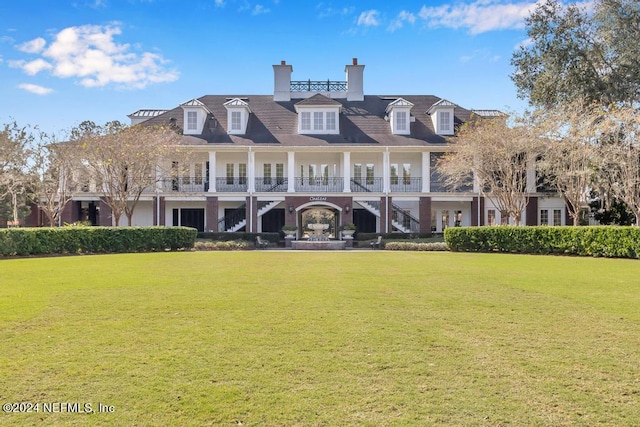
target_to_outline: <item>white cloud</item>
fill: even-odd
[[[54,91],[52,89],[37,85],[22,83],[24,84],[19,84],[18,87],[31,93],[33,93],[39,95],[46,95]]]
[[[357,25],[368,26],[376,26],[380,25],[379,18],[378,19],[379,12],[376,10],[369,10],[361,13],[357,21]]]
[[[128,88],[143,88],[150,84],[173,81],[178,78],[178,72],[164,68],[167,62],[161,55],[147,52],[138,53],[133,52],[129,44],[118,44],[113,39],[122,33],[119,25],[105,26],[86,25],[77,27],[69,27],[56,34],[54,40],[40,53],[43,57],[30,61],[11,61],[10,66],[22,68],[25,73],[32,75],[45,70],[60,78],[76,78],[84,87],[100,87],[112,84]],[[29,48],[44,47],[42,42],[35,43],[32,41],[20,46]]]
[[[45,48],[46,42],[44,38],[39,37],[32,40],[24,43],[17,46],[17,49],[21,51],[26,53],[30,53],[34,54],[39,53]]]
[[[266,8],[263,5],[259,4],[258,4],[253,7],[251,14],[255,16],[256,15],[258,15],[268,13],[270,12],[270,9]]]
[[[393,20],[387,29],[392,32],[403,27],[405,22],[412,24],[416,23],[415,22],[416,18],[415,14],[403,10],[398,14],[397,18]]]
[[[465,28],[474,34],[497,30],[524,28],[524,20],[536,8],[536,2],[530,1],[515,3],[510,3],[503,0],[477,0],[471,3],[457,3],[453,5],[448,4],[431,7],[423,6],[417,15],[431,27],[443,27],[456,29]]]
[[[44,70],[50,70],[52,67],[52,65],[46,61],[40,58],[36,59],[36,60],[24,63],[21,67],[26,74],[31,75],[35,75]]]
[[[214,2],[215,6],[220,7],[224,7],[225,5],[225,0],[214,0]]]

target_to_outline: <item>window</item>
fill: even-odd
[[[323,185],[328,185],[329,179],[329,167],[327,164],[323,164],[321,165],[321,169]]]
[[[239,111],[232,111],[231,114],[231,130],[234,131],[241,131],[242,129],[241,119],[242,113]]]
[[[407,112],[405,111],[398,111],[395,113],[396,131],[406,131],[407,129]]]
[[[487,212],[487,225],[491,226],[496,225],[496,211],[493,209],[489,209]]]
[[[462,219],[463,219],[462,215],[462,211],[458,210],[454,212],[454,226],[456,227],[460,227],[462,224]]]
[[[311,130],[311,113],[309,112],[301,112],[300,117],[300,126],[301,130]]]
[[[362,177],[362,165],[357,163],[355,164],[354,165],[354,170],[353,177],[354,181],[359,183],[361,181]]]
[[[553,225],[556,226],[560,226],[561,224],[561,210],[559,209],[554,209],[553,214]]]
[[[441,220],[442,230],[445,230],[449,225],[449,211],[447,210],[443,210],[442,213]]]
[[[234,164],[230,163],[226,163],[226,181],[227,185],[233,185],[234,183]]]
[[[309,174],[308,175],[310,184],[315,184],[316,172],[316,165],[309,164],[311,165],[308,166],[308,170]]]
[[[202,185],[203,183],[203,172],[202,163],[197,163],[195,164],[194,175],[194,184],[198,185]]]
[[[445,132],[451,132],[451,112],[447,111],[442,111],[438,113],[439,121],[439,127],[440,133]]]
[[[549,225],[549,221],[548,210],[545,209],[540,211],[540,224],[543,225]]]
[[[367,164],[366,167],[366,184],[369,185],[373,185],[374,183],[374,176],[375,178],[374,171],[374,165],[372,164]]]
[[[271,177],[272,171],[271,164],[266,162],[263,166],[263,183],[266,184],[271,184]]]
[[[390,167],[390,180],[391,185],[397,185],[399,181],[398,174],[398,164],[391,164]]]
[[[326,115],[326,129],[329,130],[336,130],[336,113],[334,112],[327,112]]]
[[[284,164],[282,163],[277,163],[276,166],[276,179],[278,184],[280,184],[284,183]]]
[[[188,111],[190,112],[187,112],[187,130],[197,130],[197,112],[192,111]]]
[[[321,112],[315,112],[313,113],[314,121],[314,130],[323,130],[323,113]]]
[[[247,167],[246,163],[240,163],[239,166],[239,184],[244,185],[246,185],[247,181]]]
[[[403,184],[406,185],[410,185],[411,183],[411,164],[407,163],[403,164]]]

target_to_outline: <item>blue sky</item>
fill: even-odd
[[[113,119],[129,123],[127,115],[141,108],[173,108],[187,100],[209,94],[247,95],[273,93],[273,65],[285,60],[293,66],[292,80],[345,80],[344,68],[355,56],[364,66],[364,94],[391,95],[430,94],[445,98],[466,108],[482,109],[523,110],[527,102],[518,99],[509,75],[513,72],[510,62],[514,50],[526,40],[523,19],[536,4],[529,0],[342,1],[311,0],[23,0],[0,1],[0,124],[15,120],[22,125],[36,125],[46,132],[58,135],[87,119],[100,124]]]

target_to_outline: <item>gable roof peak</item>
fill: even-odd
[[[341,106],[341,103],[324,95],[320,94],[315,94],[310,97],[296,103],[295,106]]]

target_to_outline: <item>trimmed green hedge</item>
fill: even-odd
[[[489,227],[459,227],[446,229],[444,233],[445,241],[452,251],[483,252],[505,252],[535,254],[556,254],[601,257],[632,258],[640,258],[640,227],[602,226],[576,227],[559,227],[539,226],[535,227],[491,226]]]
[[[71,227],[47,228],[17,228],[0,230],[0,256],[84,253],[104,253],[145,252],[171,250],[193,247],[197,233],[196,229],[185,227]]]
[[[402,242],[398,241],[396,242],[389,242],[384,245],[384,249],[388,250],[405,251],[448,251],[449,249],[445,242]]]

